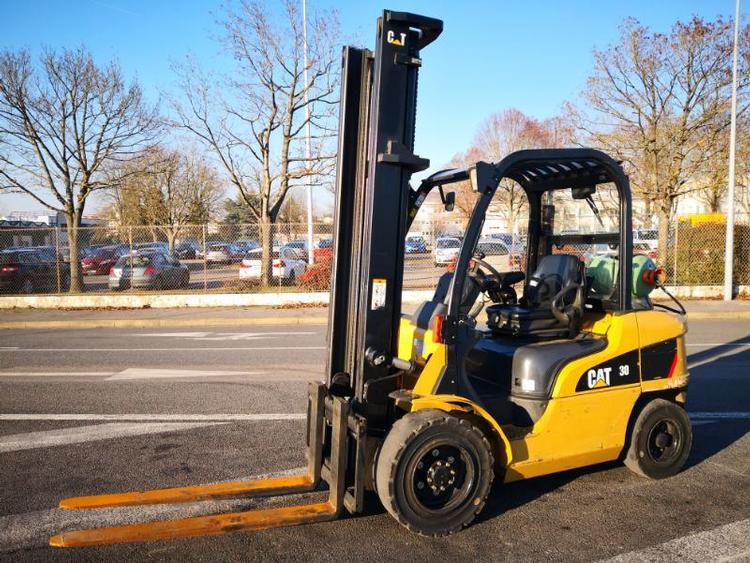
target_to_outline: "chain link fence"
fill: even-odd
[[[68,233],[65,228],[0,228],[0,291],[7,294],[64,293],[77,286],[70,281],[77,275],[83,292],[204,292],[237,293],[271,291],[325,291],[329,289],[333,245],[332,224],[314,224],[311,246],[306,223],[273,224],[266,233],[256,224],[219,224],[187,225],[175,228],[161,226],[83,227],[77,230],[78,255],[72,260]],[[648,254],[666,269],[670,285],[683,286],[722,285],[724,275],[725,217],[717,214],[678,216],[670,226],[665,257],[659,255],[656,229],[635,229],[634,248],[635,253]],[[422,221],[408,234],[405,246],[405,289],[430,289],[453,264],[461,244],[460,228]],[[485,234],[479,244],[487,262],[500,271],[522,269],[525,258],[525,239],[522,233],[514,234],[497,232]],[[750,215],[737,214],[735,230],[734,276],[735,285],[750,285]],[[596,225],[591,217],[565,217],[566,229],[592,233]],[[263,241],[268,241],[269,254],[263,255]]]

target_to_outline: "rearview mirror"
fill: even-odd
[[[594,185],[581,187],[571,188],[572,198],[578,200],[584,200],[590,197],[596,193],[596,186]]]
[[[455,192],[448,192],[445,196],[443,201],[444,207],[447,212],[453,212],[455,205]]]

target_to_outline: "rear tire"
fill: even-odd
[[[674,475],[682,469],[690,453],[692,445],[692,426],[684,408],[672,402],[662,399],[654,399],[645,405],[639,414],[633,426],[629,445],[624,460],[625,465],[636,474],[652,479],[663,479]]]
[[[21,293],[26,295],[33,294],[34,292],[34,286],[33,282],[30,278],[26,278],[22,283],[21,288]]]
[[[437,410],[425,410],[406,415],[395,423],[386,437],[377,459],[375,481],[379,498],[386,509],[397,521],[410,530],[422,535],[435,537],[447,535],[460,530],[471,523],[484,506],[494,477],[494,463],[491,445],[483,433],[468,421]]]

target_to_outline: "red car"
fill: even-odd
[[[81,267],[83,275],[107,275],[111,267],[116,263],[119,258],[127,253],[127,250],[120,247],[113,246],[111,247],[104,247],[99,249],[93,254],[85,258],[81,261]]]
[[[326,258],[330,259],[333,254],[333,239],[328,238],[326,239],[321,239],[313,250],[314,260],[316,263]]]

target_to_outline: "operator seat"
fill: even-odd
[[[546,255],[539,263],[536,270],[529,279],[519,304],[494,304],[486,308],[488,319],[487,325],[495,334],[518,337],[530,336],[540,338],[573,337],[578,334],[583,315],[586,289],[585,266],[577,256],[570,254]]]

